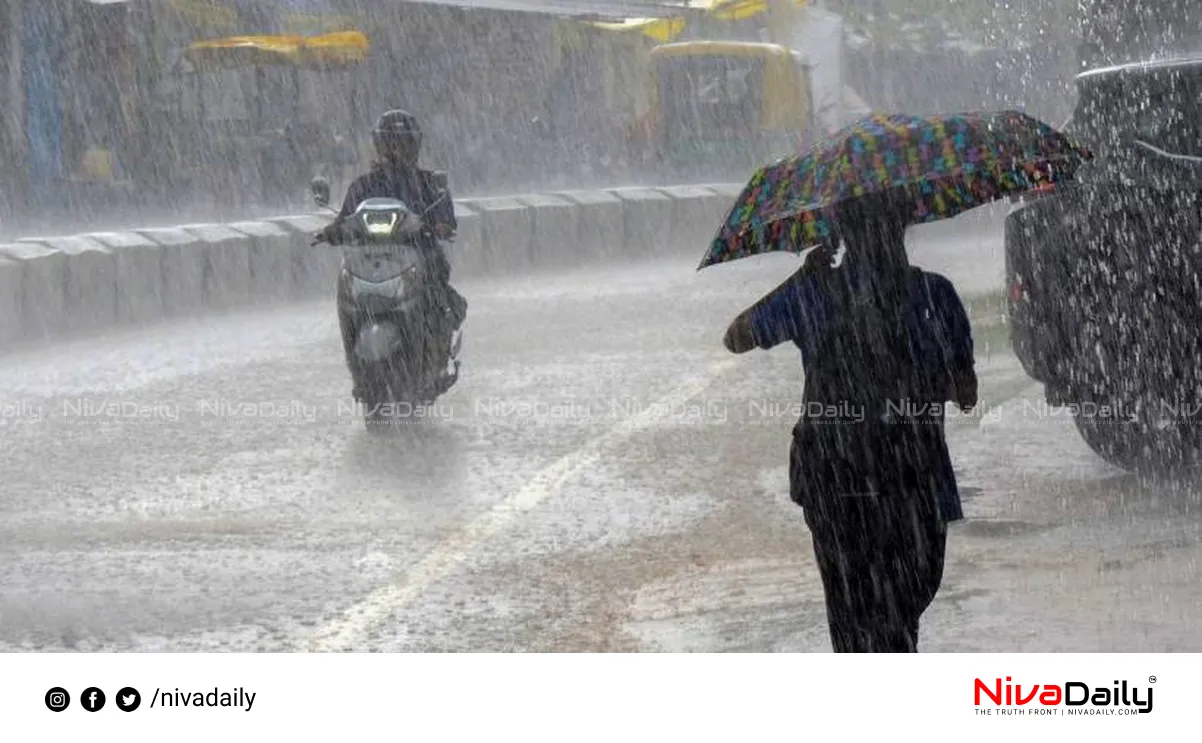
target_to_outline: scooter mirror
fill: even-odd
[[[310,192],[316,205],[323,208],[329,206],[331,193],[329,181],[322,177],[314,177],[310,184]]]

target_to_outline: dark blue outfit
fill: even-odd
[[[973,367],[973,345],[969,318],[951,282],[944,276],[915,268],[904,319],[913,358],[934,378]],[[804,370],[813,370],[825,333],[835,326],[835,317],[841,310],[828,292],[829,281],[820,276],[809,276],[784,286],[755,306],[751,316],[752,330],[757,346],[765,350],[791,340],[799,349]],[[942,516],[948,521],[963,519],[961,501],[950,458],[946,455],[940,500]],[[857,288],[855,274],[844,277],[853,290]]]
[[[784,285],[755,306],[750,316],[755,343],[764,350],[790,340],[799,347],[805,371],[805,412],[795,428],[790,455],[791,499],[803,508],[823,582],[831,641],[836,652],[917,652],[919,620],[942,584],[947,522],[962,518],[960,499],[944,434],[944,409],[954,376],[972,371],[972,342],[968,316],[948,279],[916,269],[889,284],[867,277],[858,280],[851,270],[834,269],[828,274],[802,278]]]

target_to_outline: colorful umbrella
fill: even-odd
[[[902,188],[913,203],[912,224],[945,219],[1000,198],[1052,184],[1072,176],[1078,165],[1092,155],[1046,124],[1016,110],[921,117],[879,114],[862,119],[828,138],[803,155],[782,160],[757,171],[729,213],[699,268],[771,251],[800,251],[826,241],[832,236],[831,208],[852,199]]]

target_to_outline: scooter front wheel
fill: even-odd
[[[393,417],[396,413],[397,401],[393,382],[385,378],[369,386],[369,393],[364,403],[364,423],[369,432],[378,433],[386,431],[393,422]]]

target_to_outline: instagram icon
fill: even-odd
[[[60,687],[55,687],[47,691],[45,697],[45,705],[52,711],[57,712],[65,710],[70,705],[70,695],[66,690]]]

